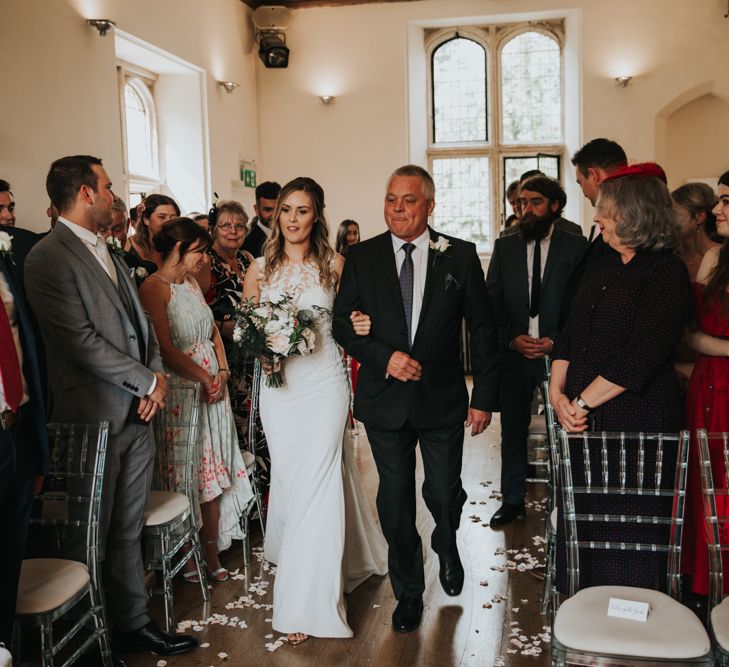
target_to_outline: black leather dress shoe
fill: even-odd
[[[187,652],[198,646],[198,642],[194,637],[187,635],[170,634],[162,630],[153,620],[146,625],[134,632],[115,633],[112,640],[114,648],[122,653],[146,650],[159,655],[175,655]]]
[[[495,512],[490,521],[490,527],[499,527],[506,526],[517,518],[521,518],[525,516],[525,509],[524,504],[516,505],[505,503]]]
[[[420,625],[423,608],[422,598],[404,598],[398,602],[398,604],[392,616],[392,623],[395,630],[399,632],[410,632],[416,629]]]
[[[442,587],[446,594],[450,596],[456,596],[460,594],[462,590],[464,581],[464,570],[457,551],[454,557],[447,559],[444,558],[440,559],[440,567],[439,576]]]

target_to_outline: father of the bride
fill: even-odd
[[[475,245],[434,231],[427,224],[435,205],[435,186],[429,172],[411,164],[397,169],[388,179],[384,215],[389,231],[349,248],[335,305],[334,334],[339,343],[361,363],[354,404],[355,416],[364,423],[380,476],[377,505],[383,530],[389,546],[389,571],[394,593],[399,602],[392,618],[394,629],[406,633],[417,628],[421,620],[424,579],[422,544],[416,528],[415,475],[415,445],[420,444],[425,476],[422,495],[436,523],[430,542],[440,561],[440,581],[447,595],[459,595],[465,578],[455,539],[466,494],[460,481],[465,422],[476,436],[488,426],[497,396],[497,331]],[[469,329],[474,383],[470,406],[460,356],[461,327],[464,316]],[[356,336],[349,323],[349,314],[357,309],[369,314],[373,321],[370,336]]]

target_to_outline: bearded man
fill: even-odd
[[[587,243],[585,237],[555,228],[566,202],[566,195],[559,182],[539,174],[527,180],[521,186],[519,198],[522,214],[517,233],[497,239],[487,273],[487,287],[499,330],[501,352],[500,395],[502,439],[501,446],[502,460],[501,481],[502,505],[491,519],[491,527],[505,526],[526,513],[524,504],[527,473],[527,439],[534,391],[545,378],[545,356],[551,352],[554,338],[558,332],[563,298],[571,275],[583,256]]]

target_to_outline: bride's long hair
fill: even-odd
[[[307,177],[297,177],[289,182],[282,188],[278,197],[273,217],[272,232],[264,247],[265,268],[264,273],[264,282],[268,282],[276,270],[282,265],[286,258],[285,247],[285,239],[281,230],[280,217],[283,204],[290,194],[298,191],[306,193],[310,197],[313,207],[315,218],[311,233],[309,248],[304,258],[305,261],[312,260],[318,266],[321,284],[327,288],[335,282],[333,263],[335,253],[329,242],[329,232],[324,213],[325,204],[323,188],[312,179]]]

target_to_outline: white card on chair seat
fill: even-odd
[[[631,620],[646,623],[650,609],[650,603],[616,598],[609,598],[607,615],[609,616]]]

